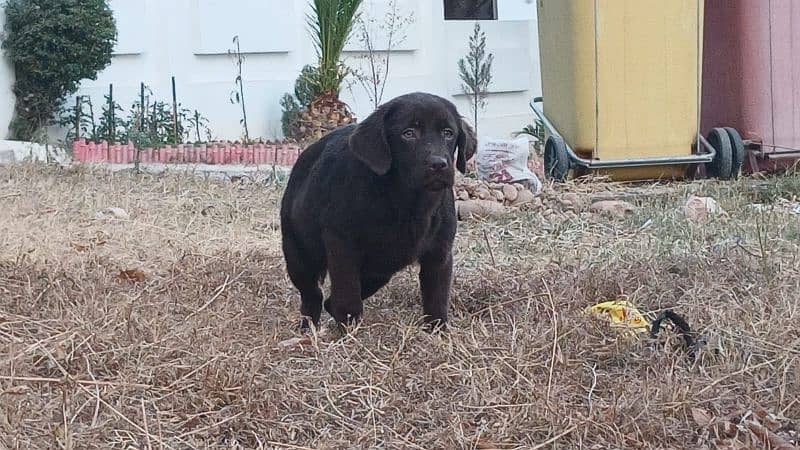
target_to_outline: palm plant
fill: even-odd
[[[543,149],[545,142],[545,129],[543,121],[537,118],[534,124],[530,124],[526,126],[519,131],[512,133],[515,138],[525,134],[534,138],[534,148],[540,157],[543,153]]]
[[[307,19],[319,61],[319,89],[323,94],[334,95],[337,99],[341,84],[348,72],[346,66],[341,63],[341,54],[356,21],[356,13],[363,0],[313,0],[312,7],[312,12]]]
[[[307,18],[309,29],[318,57],[318,64],[313,78],[315,97],[311,102],[300,114],[297,125],[299,140],[312,140],[317,139],[330,130],[353,121],[353,116],[347,105],[339,99],[341,86],[350,69],[341,62],[341,54],[350,36],[362,0],[313,0],[311,4],[312,12]]]

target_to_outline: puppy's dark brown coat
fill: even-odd
[[[324,303],[326,310],[340,323],[358,320],[363,313],[363,301],[385,285],[395,273],[414,262],[420,265],[419,279],[425,321],[443,326],[447,319],[452,277],[452,245],[457,227],[452,189],[455,168],[464,173],[466,161],[475,151],[475,137],[463,121],[452,103],[440,97],[423,93],[413,93],[396,98],[383,105],[360,124],[343,127],[330,133],[304,151],[293,168],[281,205],[282,245],[289,275],[300,294],[304,328],[308,326],[308,318],[318,325],[323,304],[323,296],[320,285],[327,271],[331,282],[331,295]]]

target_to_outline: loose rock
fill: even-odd
[[[469,200],[467,201],[456,201],[456,211],[460,220],[466,220],[474,218],[484,218],[488,217],[495,218],[503,216],[508,210],[501,204],[494,201],[484,200]]]
[[[512,185],[507,184],[502,187],[502,192],[506,200],[513,203],[518,197],[520,192],[517,188]]]
[[[535,200],[535,196],[532,192],[527,190],[523,190],[518,193],[518,198],[511,204],[514,206],[519,206],[531,203]]]
[[[606,200],[593,203],[590,208],[591,211],[605,216],[619,219],[633,213],[635,209],[633,205],[625,201],[611,200]]]
[[[685,216],[690,220],[700,222],[708,220],[711,216],[725,214],[725,212],[713,198],[709,197],[700,197],[692,195],[687,200],[683,208]]]
[[[559,199],[565,209],[568,209],[578,211],[583,209],[583,201],[580,195],[573,193],[563,193]]]
[[[97,212],[95,218],[99,220],[109,219],[128,220],[130,217],[128,213],[124,209],[115,207],[110,207]]]

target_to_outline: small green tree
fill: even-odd
[[[382,102],[389,75],[392,52],[408,38],[407,29],[415,20],[413,12],[406,15],[402,14],[399,4],[399,0],[388,0],[387,11],[381,23],[366,10],[356,19],[356,36],[365,50],[361,57],[364,61],[366,69],[353,72],[355,78],[365,91],[374,109],[377,109]],[[379,34],[385,35],[386,45],[385,50],[380,50],[376,47]]]
[[[241,104],[242,116],[240,123],[243,127],[244,132],[243,137],[245,144],[250,143],[249,131],[245,101],[245,97],[243,75],[243,65],[246,59],[244,55],[241,51],[240,42],[238,35],[233,37],[232,42],[235,48],[229,49],[228,54],[232,57],[236,70],[236,76],[235,80],[236,90],[232,91],[230,97],[231,104]]]
[[[458,62],[459,74],[462,81],[462,89],[463,93],[470,97],[470,108],[474,115],[474,129],[477,136],[478,130],[478,114],[486,105],[486,100],[488,93],[488,87],[492,79],[491,69],[494,56],[491,53],[486,56],[486,38],[485,33],[481,31],[480,25],[476,22],[473,33],[469,41],[469,51],[465,58],[461,58]]]
[[[110,64],[117,35],[116,25],[111,10],[105,0],[8,0],[5,6],[6,20],[6,36],[1,45],[13,65],[16,79],[13,89],[16,98],[15,115],[10,128],[12,139],[33,140],[38,137],[43,128],[52,122],[67,96],[76,92],[82,79],[96,79],[97,73]]]

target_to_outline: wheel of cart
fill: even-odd
[[[567,151],[566,145],[561,137],[556,135],[552,135],[546,139],[544,154],[544,165],[546,177],[558,182],[562,182],[566,180],[571,167],[570,157]]]
[[[557,183],[579,174],[597,173],[615,180],[673,179],[687,177],[693,168],[704,165],[720,179],[735,178],[741,165],[740,139],[735,131],[721,128],[704,137],[699,130],[702,63],[703,0],[641,0],[634,2],[603,2],[599,0],[539,0],[538,8],[543,97],[534,98],[529,105],[544,125],[546,136],[544,159],[547,178]],[[697,33],[675,32],[692,28]]]
[[[725,129],[728,134],[732,148],[732,158],[731,179],[737,179],[741,172],[745,155],[745,144],[738,131],[732,127],[725,127]]]
[[[715,158],[705,166],[707,175],[723,180],[737,179],[741,171],[745,154],[745,144],[737,130],[731,127],[718,128],[711,129],[706,140],[715,150]]]

